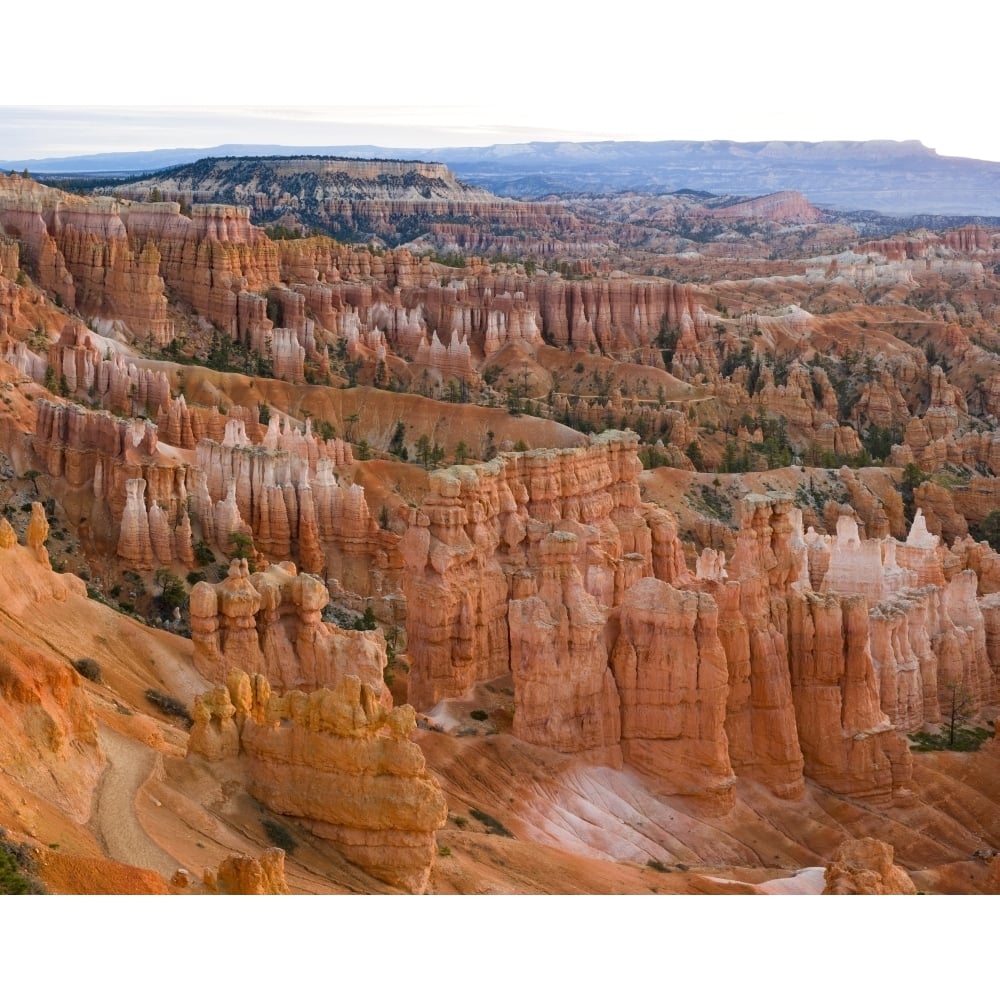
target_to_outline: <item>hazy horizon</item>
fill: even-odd
[[[373,13],[359,6],[328,10],[284,22],[235,17],[228,9],[176,0],[163,24],[139,20],[123,0],[109,0],[99,14],[72,8],[43,28],[44,61],[36,45],[11,45],[5,53],[5,105],[0,106],[0,160],[268,142],[283,145],[376,145],[403,148],[486,145],[537,140],[919,141],[942,155],[1000,161],[1000,135],[988,127],[993,74],[988,60],[968,51],[982,13],[968,0],[950,3],[947,16],[920,18],[894,7],[844,0],[832,11],[811,10],[786,0],[749,5],[723,0],[706,15],[689,8],[651,8],[637,0],[619,0],[611,10],[570,13],[556,5],[510,0],[498,9],[443,2],[430,15],[413,4],[387,0]]]
[[[881,137],[831,136],[824,140],[780,136],[736,137],[725,135],[651,137],[578,131],[536,129],[524,126],[483,125],[472,128],[442,124],[411,124],[388,121],[339,121],[320,116],[317,109],[192,108],[188,109],[40,108],[0,106],[0,163],[179,150],[206,150],[229,145],[296,147],[336,147],[369,146],[405,150],[523,144],[533,142],[639,141],[750,142],[787,142],[918,141]],[[314,119],[304,121],[296,115],[304,110],[314,113]],[[388,116],[392,109],[377,109]]]

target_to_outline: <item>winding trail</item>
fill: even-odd
[[[178,862],[158,846],[148,835],[136,818],[135,803],[138,790],[150,776],[158,758],[155,751],[123,736],[102,725],[99,730],[101,746],[109,763],[95,792],[95,806],[90,825],[111,859],[137,867],[151,869],[168,878],[177,870]]]

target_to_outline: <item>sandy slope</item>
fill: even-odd
[[[150,839],[136,817],[135,802],[140,787],[147,781],[161,759],[156,752],[106,727],[101,727],[100,734],[101,745],[107,757],[107,766],[95,793],[95,804],[91,824],[110,858],[136,867],[150,869],[169,879],[178,866],[176,860]]]
[[[913,794],[887,809],[879,809],[823,791],[809,782],[804,799],[790,802],[776,797],[754,782],[738,781],[736,807],[726,816],[709,815],[697,801],[655,795],[648,780],[632,771],[589,766],[520,742],[507,735],[458,737],[422,732],[418,741],[447,793],[452,819],[438,841],[468,854],[459,829],[486,832],[469,810],[473,807],[496,818],[522,842],[536,843],[536,860],[548,850],[572,853],[572,868],[547,865],[551,879],[532,871],[533,891],[582,892],[628,892],[624,884],[648,886],[648,878],[623,877],[620,869],[654,863],[675,873],[726,880],[714,882],[712,890],[662,883],[662,891],[748,891],[745,884],[789,877],[797,871],[825,865],[845,838],[871,836],[887,841],[919,887],[928,891],[995,892],[989,862],[974,858],[975,851],[1000,845],[1000,779],[995,752],[986,749],[977,754],[918,754]],[[518,886],[526,875],[509,873],[519,855],[516,851],[499,874],[499,885]],[[815,878],[756,891],[816,892]],[[499,846],[503,838],[493,835],[492,855],[515,849]],[[445,862],[435,874],[435,887],[441,892],[441,873],[450,870]],[[455,875],[450,885],[465,884]]]

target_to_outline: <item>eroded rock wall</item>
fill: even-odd
[[[422,708],[466,693],[473,684],[510,670],[514,681],[514,734],[523,739],[613,765],[617,759],[654,777],[670,793],[695,795],[723,810],[731,804],[734,775],[756,780],[784,798],[801,797],[807,777],[839,793],[886,804],[907,795],[912,763],[903,733],[940,720],[946,695],[956,684],[968,690],[977,708],[996,700],[995,609],[980,607],[975,572],[961,569],[919,516],[905,544],[890,537],[862,540],[855,520],[841,515],[836,538],[802,532],[802,517],[789,495],[744,496],[733,558],[705,549],[692,573],[685,564],[673,517],[638,501],[629,435],[610,434],[578,451],[507,454],[487,465],[437,473],[428,502],[413,512],[404,543],[413,703]]]
[[[609,657],[621,703],[621,744],[625,762],[654,777],[667,793],[713,798],[717,809],[724,811],[733,805],[735,776],[730,761],[725,725],[729,681],[725,649],[719,636],[719,607],[709,594],[678,590],[664,582],[650,577],[643,579],[628,590],[619,610],[619,634]]]
[[[298,572],[293,563],[283,563],[250,575],[246,560],[232,560],[227,578],[216,586],[202,581],[192,589],[190,600],[191,625],[195,667],[207,680],[222,684],[234,668],[265,676],[274,690],[312,690],[335,686],[347,675],[357,676],[383,701],[392,702],[382,680],[387,661],[385,643],[380,631],[352,631],[322,620],[322,612],[331,599],[328,589],[318,577]]]
[[[229,675],[226,686],[195,702],[195,724],[188,752],[214,757],[234,754],[234,744],[246,765],[248,790],[271,810],[297,819],[320,837],[332,842],[344,856],[383,882],[416,894],[426,889],[435,853],[435,832],[447,822],[447,804],[436,780],[428,773],[422,752],[409,738],[415,727],[415,715],[410,705],[388,710],[381,704],[374,689],[349,675],[330,688],[273,695],[265,679],[236,670]]]

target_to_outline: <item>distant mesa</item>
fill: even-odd
[[[431,161],[445,164],[462,183],[482,187],[501,197],[538,198],[557,193],[610,193],[628,190],[645,193],[666,193],[687,189],[757,196],[779,189],[799,190],[813,203],[843,210],[867,209],[894,214],[921,213],[1000,217],[1000,163],[944,156],[916,141],[734,142],[675,141],[651,142],[541,142],[473,147],[407,149],[369,146],[295,147],[229,145],[206,149],[181,149],[1,162],[0,170],[29,170],[37,174],[118,173],[159,171],[208,157],[297,156]]]

